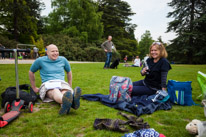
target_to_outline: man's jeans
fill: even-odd
[[[106,55],[107,57],[105,63],[104,68],[109,68],[110,67],[110,63],[112,56],[112,52],[107,52]]]

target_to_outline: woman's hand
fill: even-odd
[[[166,88],[162,88],[163,91],[166,91]]]
[[[145,75],[147,71],[147,68],[145,66],[142,70],[142,75]]]

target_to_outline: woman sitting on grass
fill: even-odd
[[[144,64],[142,69],[141,71],[141,75],[146,77],[144,78],[146,79],[134,82],[133,81],[133,85],[132,96],[149,95],[155,94],[157,90],[166,90],[167,75],[169,70],[171,69],[171,67],[167,59],[166,60],[167,54],[167,52],[163,44],[159,42],[153,42],[149,49],[149,57]]]
[[[136,56],[135,60],[134,61],[134,65],[133,63],[132,67],[140,67],[140,60],[139,56]]]

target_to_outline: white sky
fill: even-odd
[[[141,39],[141,35],[143,35],[147,29],[148,30],[149,30],[153,39],[156,40],[157,40],[158,37],[161,36],[163,41],[166,42],[168,42],[176,37],[175,34],[176,33],[168,32],[170,33],[165,33],[167,29],[168,24],[172,19],[166,17],[168,13],[168,12],[172,11],[171,7],[167,6],[167,3],[172,1],[171,0],[123,0],[128,2],[133,12],[136,13],[135,15],[131,16],[132,21],[130,22],[137,25],[137,27],[135,31],[135,37],[139,40]],[[45,3],[45,10],[43,10],[41,15],[47,15],[52,11],[51,4],[51,0],[40,0]]]

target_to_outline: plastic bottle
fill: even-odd
[[[147,76],[149,73],[149,67],[146,61],[143,63],[145,63],[146,71]]]

